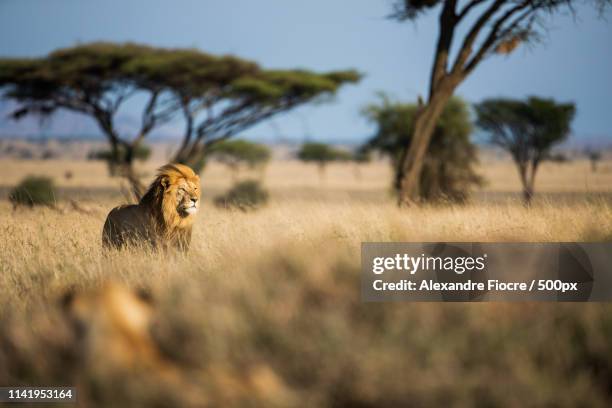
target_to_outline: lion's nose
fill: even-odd
[[[194,206],[197,202],[199,200],[196,198],[191,198],[191,202],[193,203]]]

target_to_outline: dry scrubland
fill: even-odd
[[[319,180],[315,168],[291,162],[273,162],[263,178],[272,195],[270,205],[254,213],[229,212],[214,208],[210,199],[230,185],[229,172],[214,164],[202,176],[205,202],[195,227],[193,247],[187,255],[167,255],[136,251],[106,254],[100,248],[101,227],[108,208],[122,200],[116,180],[109,179],[102,164],[80,162],[26,162],[2,161],[6,173],[0,182],[4,192],[26,174],[52,175],[60,188],[57,209],[16,209],[5,200],[0,208],[0,384],[80,384],[82,406],[319,406],[324,407],[471,406],[610,406],[612,381],[612,310],[606,304],[364,304],[359,301],[359,249],[361,241],[577,241],[612,239],[612,162],[601,163],[598,173],[591,173],[587,162],[544,165],[536,188],[541,194],[533,209],[525,210],[517,200],[519,187],[514,168],[507,162],[484,162],[481,167],[489,182],[468,206],[425,206],[402,211],[395,208],[388,194],[389,170],[383,162],[363,166],[357,175],[354,165],[331,165],[324,180]],[[83,365],[83,353],[94,352],[79,348],[79,338],[63,315],[57,301],[68,287],[91,288],[109,279],[152,290],[155,307],[154,339],[167,360],[181,372],[182,393],[154,369],[144,372],[98,371],[105,363],[104,355],[95,355],[96,365]],[[75,197],[87,213],[74,211],[66,199]],[[155,163],[140,170],[152,175]],[[67,169],[75,175],[70,179],[63,178]]]

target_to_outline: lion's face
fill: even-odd
[[[190,217],[195,215],[199,209],[200,201],[199,177],[195,176],[194,178],[188,179],[182,178],[176,181],[174,185],[169,186],[165,194],[169,196],[173,202],[174,200],[176,212],[182,217]]]
[[[153,305],[149,297],[118,284],[110,282],[97,289],[83,292],[67,291],[62,300],[62,305],[69,321],[73,323],[77,339],[81,344],[91,361],[98,361],[103,358],[106,364],[122,366],[129,366],[135,363],[149,363],[157,358],[157,351],[149,333],[153,318]]]

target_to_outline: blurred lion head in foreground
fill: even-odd
[[[152,368],[164,365],[163,360],[159,354],[149,333],[153,314],[153,308],[150,300],[146,294],[131,290],[118,284],[110,282],[99,289],[80,293],[69,291],[63,296],[62,303],[65,311],[77,330],[86,356],[92,357],[92,364],[98,361],[104,361],[106,365],[148,368]]]
[[[191,240],[192,226],[200,204],[200,182],[199,177],[190,167],[180,164],[167,164],[158,169],[157,176],[138,204],[120,206],[113,209],[108,215],[103,228],[102,240],[105,247],[121,248],[130,245],[147,245],[157,248],[174,248],[187,251]]]
[[[73,331],[81,370],[99,380],[105,379],[111,385],[116,381],[139,382],[149,388],[144,390],[154,396],[156,392],[169,391],[179,400],[174,404],[170,402],[168,406],[202,407],[215,406],[235,407],[258,401],[262,402],[252,406],[297,406],[292,391],[267,363],[254,361],[236,368],[212,363],[206,367],[188,367],[162,350],[159,336],[154,335],[155,329],[164,320],[164,315],[159,313],[158,304],[146,290],[135,290],[115,282],[107,282],[99,287],[77,291],[72,289],[66,292],[61,300],[63,313]],[[127,391],[134,394],[138,389],[132,388]]]
[[[81,400],[98,399],[101,406],[114,406],[108,400],[118,399],[128,406],[155,406],[147,403],[137,404],[130,402],[129,398],[173,398],[177,401],[169,402],[169,406],[204,406],[203,394],[188,381],[189,376],[160,350],[158,339],[153,335],[153,329],[159,317],[155,303],[149,293],[143,290],[135,290],[114,282],[107,282],[99,287],[80,291],[68,290],[61,299],[61,304],[66,320],[74,333],[73,344],[77,352],[76,378]],[[95,387],[107,387],[111,386],[117,395],[96,396]],[[181,390],[180,396],[172,389]],[[117,383],[122,384],[119,390]]]

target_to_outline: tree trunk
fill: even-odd
[[[324,162],[321,162],[317,163],[317,164],[319,180],[319,183],[322,184],[325,182],[326,178],[326,163]]]
[[[112,120],[112,116],[108,115],[101,111],[96,117],[99,127],[106,134],[111,146],[111,156],[108,163],[109,167],[109,172],[111,176],[119,175],[126,178],[130,184],[134,196],[138,202],[145,191],[145,187],[141,182],[134,170],[133,165],[135,148],[136,149],[139,143],[130,144],[121,140],[114,129]],[[122,158],[121,147],[125,148],[125,153]]]
[[[192,152],[194,148],[192,145],[188,144],[180,147],[178,151],[174,154],[174,156],[172,160],[173,162],[187,164],[188,161],[190,161],[190,156],[193,156],[193,154],[189,155],[191,149]]]
[[[146,186],[142,182],[137,174],[134,169],[133,163],[125,163],[125,176],[128,180],[130,184],[133,195],[138,203],[146,191]]]
[[[144,194],[146,190],[146,188],[141,181],[134,168],[134,152],[137,146],[133,145],[125,145],[126,153],[121,164],[123,176],[127,179],[130,184],[131,189],[134,196],[137,202],[139,201]]]
[[[524,206],[529,208],[531,206],[534,194],[535,175],[537,170],[537,164],[531,163],[531,172],[529,171],[530,169],[529,163],[522,162],[517,162],[521,183],[523,187],[523,202]]]
[[[215,144],[216,141],[205,143],[199,143],[195,140],[188,143],[183,143],[180,149],[176,152],[172,161],[186,165],[193,169],[195,173],[200,173],[204,168],[206,164],[206,153],[211,146]]]
[[[398,166],[396,173],[396,187],[398,190],[398,203],[399,207],[408,206],[418,201],[419,195],[419,185],[420,177],[426,153],[437,122],[446,104],[452,95],[453,88],[436,90],[426,106],[417,111],[415,119],[413,132],[410,145],[404,152]]]
[[[531,162],[531,172],[529,175],[527,187],[526,191],[524,192],[525,196],[525,204],[528,208],[531,206],[533,197],[535,193],[535,179],[538,168],[540,162],[540,158],[537,158]]]
[[[176,155],[173,161],[184,164],[188,166],[193,169],[195,173],[200,173],[203,169],[205,165],[205,148],[200,148],[198,149],[191,149],[191,151],[188,155],[184,153]]]
[[[361,181],[362,179],[361,169],[361,165],[359,164],[355,164],[354,167],[353,173],[355,178],[357,181]]]
[[[524,186],[523,193],[523,202],[525,207],[531,207],[533,195],[533,188],[530,186]]]

